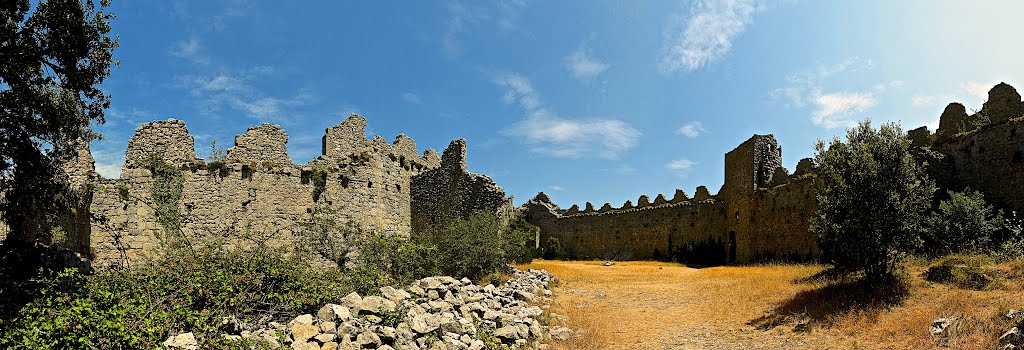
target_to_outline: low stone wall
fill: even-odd
[[[544,270],[515,271],[514,278],[499,286],[487,285],[482,287],[473,284],[467,279],[457,280],[450,277],[431,277],[420,280],[403,289],[382,287],[380,296],[363,296],[353,293],[334,304],[326,304],[314,315],[308,314],[299,316],[285,324],[273,322],[263,325],[246,325],[229,318],[226,322],[234,328],[223,337],[238,341],[246,339],[274,349],[289,347],[293,349],[458,349],[481,350],[502,344],[512,349],[535,349],[554,336],[564,339],[572,334],[570,330],[545,324],[544,310],[551,302],[550,285],[554,277]],[[164,344],[172,349],[196,349],[199,343],[190,332],[169,337]]]

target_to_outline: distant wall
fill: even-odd
[[[642,208],[618,209],[602,213],[581,213],[561,215],[553,204],[540,200],[532,200],[526,204],[527,221],[541,228],[540,243],[543,247],[550,237],[556,238],[569,255],[577,258],[591,259],[643,260],[667,258],[685,248],[688,244],[692,246],[712,242],[726,246],[725,208],[722,204],[711,201],[699,202],[666,203]]]
[[[619,259],[691,259],[695,256],[706,262],[743,262],[780,259],[799,260],[810,259],[819,256],[816,241],[809,231],[809,220],[816,207],[815,184],[812,165],[809,159],[800,160],[797,174],[791,176],[781,164],[781,149],[772,135],[754,135],[725,155],[725,182],[720,192],[712,197],[706,187],[700,186],[692,200],[679,190],[671,201],[659,194],[652,204],[647,196],[640,196],[636,208],[629,202],[617,209],[606,204],[596,212],[590,202],[582,213],[576,205],[563,212],[542,194],[526,204],[527,220],[541,229],[541,245],[550,237],[557,238],[567,253],[582,258]]]

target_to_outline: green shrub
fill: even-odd
[[[553,237],[548,237],[543,248],[543,252],[542,257],[548,260],[560,259],[564,257],[564,256],[560,242],[557,238]]]
[[[412,240],[374,231],[359,233],[353,241],[358,255],[352,267],[345,270],[348,284],[357,291],[364,295],[371,294],[379,294],[379,288],[385,286],[403,286],[421,278],[438,274],[436,255],[437,247],[432,245],[416,242]]]
[[[924,276],[927,280],[938,283],[950,284],[969,289],[980,290],[984,289],[990,285],[995,281],[995,271],[989,267],[992,263],[989,259],[983,256],[977,255],[967,256],[960,255],[948,257],[937,265],[931,267],[925,271]]]
[[[1015,213],[1012,213],[1010,217],[1003,222],[1003,237],[999,247],[994,255],[1002,260],[1012,260],[1024,258],[1024,220],[1019,219]]]
[[[1001,212],[986,203],[982,194],[976,191],[960,192],[948,191],[949,198],[940,202],[938,208],[928,219],[925,247],[928,254],[934,256],[965,252],[980,252],[989,250],[992,246],[992,235],[1002,227]]]
[[[268,250],[223,250],[207,247],[196,250],[195,254],[181,250],[172,250],[132,270],[111,270],[88,276],[73,270],[66,270],[53,278],[47,279],[35,293],[32,301],[22,307],[10,321],[0,321],[0,348],[57,349],[119,349],[156,348],[169,335],[184,332],[195,332],[204,348],[227,345],[216,345],[222,318],[231,315],[247,322],[266,317],[281,317],[314,311],[324,303],[338,300],[351,290],[343,285],[344,280],[338,269],[313,268],[298,256],[284,257],[280,252]]]
[[[811,222],[811,231],[816,234],[825,260],[833,263],[836,268],[851,271],[863,271],[870,282],[892,279],[898,271],[901,256],[918,248],[921,241],[921,225],[935,189],[933,182],[926,177],[923,169],[908,152],[910,143],[897,124],[886,124],[875,130],[867,120],[847,131],[846,142],[835,138],[827,144],[820,139],[816,145],[815,163],[819,165],[818,178],[822,183],[817,198],[818,208]]]
[[[458,220],[444,227],[436,227],[425,232],[414,232],[413,239],[425,245],[436,246],[435,262],[440,273],[458,278],[463,277],[478,280],[492,272],[504,269],[517,258],[524,259],[529,243],[534,239],[534,232],[527,232],[515,226],[507,226],[495,215],[482,213],[473,215],[464,220]]]

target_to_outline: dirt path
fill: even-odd
[[[569,327],[581,330],[581,337],[555,346],[556,349],[918,349],[936,347],[927,329],[931,320],[941,314],[948,314],[959,308],[962,314],[991,318],[1002,308],[1023,302],[1019,291],[987,292],[967,292],[932,286],[916,287],[914,294],[923,300],[911,300],[883,310],[860,310],[836,301],[843,290],[812,283],[793,283],[823,270],[821,266],[779,265],[696,269],[674,264],[643,262],[621,262],[607,268],[599,262],[537,261],[527,267],[547,269],[559,279],[553,311],[566,316]],[[1000,325],[980,324],[969,327],[950,344],[952,348],[989,348]]]

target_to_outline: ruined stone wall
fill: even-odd
[[[182,232],[195,239],[223,239],[225,244],[242,245],[261,242],[275,246],[293,247],[313,214],[332,218],[340,222],[354,222],[364,229],[403,235],[411,233],[411,177],[440,165],[440,157],[433,149],[417,155],[415,141],[400,134],[391,145],[380,136],[368,141],[363,128],[366,124],[364,117],[353,115],[336,127],[327,130],[323,149],[331,151],[306,164],[293,165],[286,153],[287,136],[279,127],[266,124],[249,129],[246,134],[237,136],[225,163],[207,163],[195,157],[191,138],[183,122],[173,120],[148,123],[140,127],[130,142],[125,167],[119,179],[96,179],[96,188],[90,210],[99,220],[92,220],[89,247],[95,266],[103,266],[128,259],[133,259],[157,246],[164,229],[157,221],[152,206],[153,176],[144,161],[151,152],[157,152],[182,171],[184,182],[179,207],[184,219]]]
[[[787,184],[755,191],[747,197],[735,198],[728,205],[731,214],[729,226],[730,232],[737,232],[737,245],[735,262],[776,260],[803,261],[816,257],[820,254],[815,237],[809,230],[809,222],[817,207],[815,177],[810,175],[791,179]]]
[[[285,132],[278,126],[265,123],[259,126],[249,128],[246,133],[235,137],[234,146],[227,150],[226,158],[232,162],[249,163],[267,163],[272,166],[277,165],[283,166],[293,164],[287,153],[286,145],[288,138]]]
[[[986,200],[1000,208],[1024,213],[1024,102],[1013,87],[1001,82],[989,91],[987,100],[980,111],[968,116],[960,103],[951,103],[941,115],[939,130],[935,132],[934,143],[925,144],[917,152],[929,162],[929,175],[936,179],[940,187],[961,191],[967,188],[983,192]]]
[[[694,200],[674,203],[666,202],[656,205],[651,204],[640,208],[614,208],[603,212],[569,213],[562,214],[558,208],[546,200],[536,198],[526,204],[526,220],[540,228],[540,243],[543,247],[550,237],[556,238],[569,256],[584,259],[605,259],[628,260],[663,259],[677,253],[685,247],[714,242],[724,247],[728,245],[725,227],[726,216],[725,207],[720,203],[712,201],[699,202]],[[645,195],[638,202],[644,202]],[[723,249],[721,254],[726,254],[727,250]]]
[[[699,187],[692,200],[679,190],[671,201],[659,194],[652,203],[648,196],[641,196],[635,208],[630,201],[616,209],[607,204],[597,211],[589,202],[583,212],[575,205],[564,211],[550,203],[546,195],[540,195],[526,204],[527,220],[541,229],[541,246],[550,237],[557,238],[567,252],[581,258],[623,259],[686,258],[689,248],[703,247],[706,260],[722,262],[743,262],[780,259],[801,260],[817,257],[819,253],[814,237],[809,231],[809,220],[816,207],[815,186],[812,162],[808,159],[801,160],[793,176],[781,164],[781,149],[772,135],[755,135],[725,155],[725,182],[720,192],[713,197],[704,186]]]
[[[471,173],[467,170],[466,149],[466,139],[453,140],[443,153],[438,168],[426,171],[412,178],[412,229],[416,231],[443,224],[481,212],[495,213],[510,205],[502,188],[496,185],[492,179],[485,175]]]
[[[945,185],[956,190],[968,188],[985,193],[986,200],[1003,208],[1024,213],[1024,141],[1024,122],[1020,119],[986,127],[964,136],[953,138],[944,143],[935,145],[933,148],[949,157],[956,183]]]

